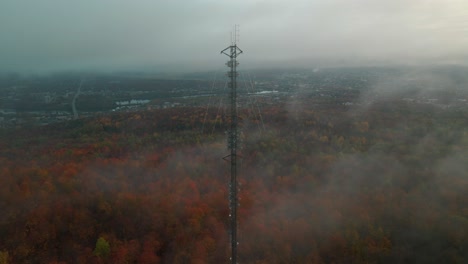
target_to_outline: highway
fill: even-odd
[[[75,95],[72,102],[72,110],[73,108],[74,119],[77,119],[78,117],[78,113],[76,107],[76,100],[79,95],[81,91],[81,87],[84,81],[83,79],[82,79]]]

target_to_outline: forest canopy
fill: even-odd
[[[239,226],[239,260],[243,263],[463,263],[468,261],[468,130],[468,111],[458,109],[448,109],[400,101],[380,101],[367,106],[365,111],[348,107],[317,107],[306,100],[293,110],[285,103],[262,108],[264,129],[259,126],[260,120],[249,118],[248,111],[241,109],[242,163],[239,171],[240,191]],[[229,258],[228,217],[228,164],[221,159],[227,153],[224,127],[218,123],[216,114],[200,108],[173,108],[157,110],[107,114],[44,126],[2,130],[0,142],[0,200],[2,211],[0,218],[0,261],[14,263],[226,263]]]

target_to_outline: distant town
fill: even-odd
[[[214,72],[173,76],[154,76],[147,74],[57,74],[46,76],[22,76],[18,74],[5,74],[0,76],[0,128],[8,128],[35,125],[44,125],[116,111],[131,111],[183,107],[219,107],[227,104],[228,89],[227,80],[223,72]],[[461,108],[468,107],[468,80],[466,76],[468,69],[460,67],[442,67],[428,69],[398,68],[358,68],[291,70],[259,70],[240,72],[239,83],[239,108],[254,103],[261,106],[282,103],[300,104],[302,99],[306,98],[319,106],[333,104],[339,107],[351,107],[370,103],[381,98],[403,101],[409,103],[429,104],[444,108]],[[443,82],[441,77],[446,76],[450,82]]]

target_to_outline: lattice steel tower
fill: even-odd
[[[226,55],[231,59],[226,64],[230,69],[227,74],[230,79],[229,85],[230,89],[230,129],[228,135],[228,147],[230,151],[230,155],[226,156],[225,158],[229,157],[231,166],[231,176],[229,186],[229,197],[230,219],[230,232],[231,254],[231,263],[237,264],[237,247],[238,243],[237,238],[237,218],[238,196],[237,167],[238,127],[237,94],[237,67],[239,64],[237,61],[237,57],[243,52],[237,45],[237,40],[238,30],[236,25],[234,35],[234,39],[229,47],[220,52]]]

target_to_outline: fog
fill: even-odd
[[[468,138],[466,108],[448,107],[451,100],[462,97],[453,92],[466,88],[465,68],[408,68],[389,69],[369,80],[369,87],[360,87],[362,94],[350,99],[357,104],[345,108],[335,100],[321,106],[301,87],[284,102],[262,108],[262,126],[247,114],[240,119],[239,208],[239,257],[243,262],[324,263],[443,263],[457,260],[461,263],[468,258],[465,248],[468,232],[467,201]],[[221,263],[226,259],[229,240],[228,209],[229,164],[221,159],[229,152],[223,127],[217,127],[219,110],[216,103],[210,113],[192,108],[185,108],[127,113],[123,112],[38,128],[27,128],[6,133],[1,143],[4,180],[2,195],[6,209],[0,220],[6,239],[0,246],[16,260],[44,260],[55,257],[55,247],[67,252],[57,258],[93,258],[92,244],[104,233],[114,253],[134,249],[133,260],[145,251],[131,245],[147,245],[150,238],[159,240],[151,246],[163,263],[177,263],[180,256],[197,258],[203,263]],[[435,95],[451,95],[436,104],[417,103]],[[197,255],[204,244],[211,245],[206,255]],[[21,234],[24,228],[33,234],[31,239]],[[407,95],[416,100],[409,102],[401,99]],[[60,230],[72,230],[64,235]]]
[[[218,53],[231,43],[230,33],[234,24],[240,24],[241,69],[308,67],[299,74],[265,73],[269,90],[277,84],[279,100],[251,99],[247,109],[240,110],[238,183],[239,187],[239,255],[242,262],[323,263],[461,263],[467,260],[468,234],[468,129],[466,67],[431,67],[435,65],[468,65],[468,2],[464,0],[224,0],[156,0],[44,1],[3,0],[0,6],[0,74],[14,72],[38,74],[66,71],[210,72],[223,67],[227,57]],[[222,160],[227,154],[225,128],[229,122],[220,111],[229,105],[215,94],[206,107],[185,107],[133,112],[121,111],[36,127],[17,121],[33,119],[23,110],[14,116],[1,112],[1,122],[11,117],[12,129],[0,127],[0,160],[2,169],[0,231],[4,239],[0,243],[0,257],[17,263],[75,261],[82,263],[102,262],[92,250],[97,239],[103,237],[111,243],[113,258],[135,263],[147,250],[163,263],[187,263],[189,258],[204,263],[222,263],[229,255],[229,163]],[[43,96],[39,91],[23,99],[22,85],[6,88],[4,102]],[[378,68],[361,68],[352,73],[341,70],[347,66],[393,66]],[[250,91],[242,71],[239,88]],[[73,95],[67,91],[62,103],[66,108]],[[126,90],[109,82],[107,90]],[[265,81],[253,74],[249,84]],[[78,77],[69,84],[78,86]],[[184,82],[180,86],[181,92],[188,85]]]
[[[197,71],[215,68],[224,60],[218,52],[230,44],[230,33],[234,24],[240,24],[240,39],[239,44],[246,54],[243,58],[243,67],[262,67],[267,65],[292,66],[338,66],[404,64],[465,64],[468,57],[468,39],[467,30],[468,4],[465,0],[358,0],[352,1],[342,0],[246,1],[221,1],[207,0],[185,1],[129,1],[115,0],[89,1],[69,1],[47,0],[40,1],[6,0],[0,4],[1,72],[27,72],[36,73],[56,71],[104,71],[127,70],[162,71]]]

